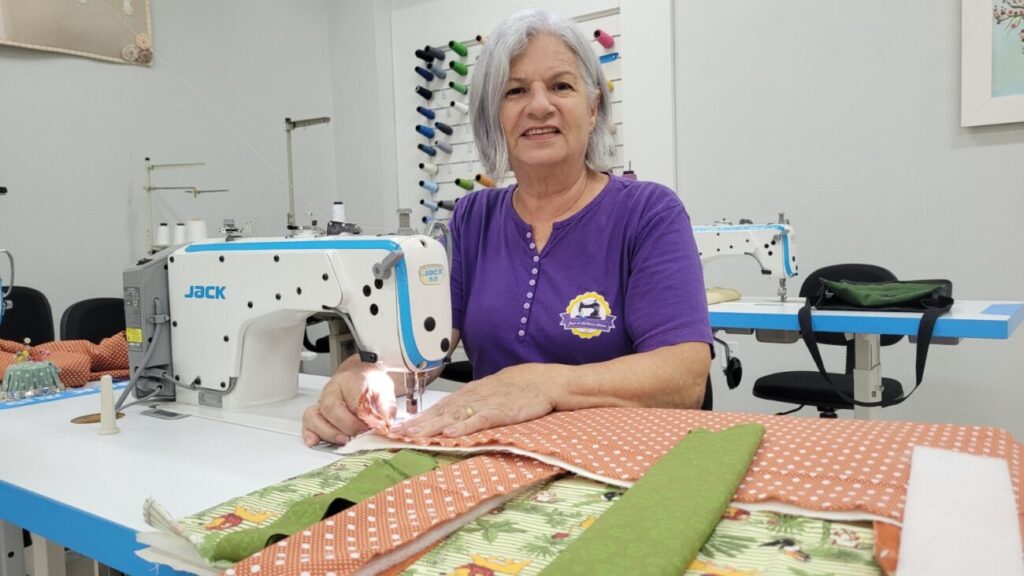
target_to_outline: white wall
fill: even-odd
[[[51,300],[56,324],[67,305],[84,298],[121,295],[121,271],[145,253],[145,209],[143,157],[151,156],[155,162],[207,161],[207,167],[156,174],[153,185],[196,185],[202,188],[230,188],[230,193],[195,198],[176,191],[159,195],[155,219],[173,222],[198,217],[209,220],[211,233],[218,231],[223,217],[234,217],[238,223],[255,220],[262,235],[283,234],[287,205],[284,118],[332,115],[326,0],[306,0],[284,3],[267,0],[177,0],[151,3],[155,59],[148,69],[0,46],[0,185],[9,187],[9,195],[0,198],[0,246],[12,250],[17,260],[17,283],[41,289]],[[301,222],[308,222],[308,205],[316,205],[324,219],[335,196],[332,124],[294,133],[295,185],[306,201],[296,201]]]
[[[800,267],[805,273],[832,263],[865,261],[883,265],[902,278],[946,277],[954,282],[954,295],[967,299],[1024,299],[1024,236],[1019,232],[1024,206],[1019,168],[1024,164],[1024,124],[968,129],[959,128],[960,62],[960,2],[956,0],[865,1],[845,3],[793,0],[788,2],[691,0],[676,3],[678,190],[696,222],[745,217],[768,222],[784,209],[798,232]],[[965,341],[956,347],[932,346],[923,387],[904,405],[876,412],[876,418],[994,425],[1008,428],[1020,439],[1024,438],[1024,334],[1007,341]],[[716,378],[716,409],[762,411],[776,408],[748,394],[755,377],[770,371],[813,367],[803,345],[770,345],[739,337],[746,372],[742,388],[731,392]],[[772,293],[772,282],[757,277],[753,262],[713,262],[704,273],[709,284],[739,285],[750,293]],[[883,374],[899,379],[907,390],[913,383],[913,348],[905,341],[882,352]],[[841,371],[842,359],[835,354],[826,363]]]

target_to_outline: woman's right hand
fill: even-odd
[[[356,435],[368,429],[367,425],[356,415],[360,396],[366,391],[374,410],[390,419],[394,417],[396,410],[395,390],[391,379],[383,372],[371,365],[360,362],[358,355],[353,355],[342,363],[322,390],[319,401],[305,410],[302,420],[302,435],[304,443],[311,448],[321,441],[343,445]]]

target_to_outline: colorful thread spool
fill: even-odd
[[[448,154],[452,153],[453,149],[451,145],[445,142],[438,140],[434,142],[435,147]]]
[[[430,90],[421,86],[416,86],[415,89],[416,93],[418,94],[426,100],[431,100],[434,93]]]
[[[486,43],[487,39],[487,37],[483,35],[476,35],[475,38],[476,41],[481,44]]]
[[[429,225],[430,224],[434,221],[437,220],[434,216],[425,216],[421,218],[422,223]]]
[[[487,188],[492,188],[496,186],[496,182],[491,178],[484,174],[478,174],[475,176],[475,180],[482,185]]]
[[[427,126],[422,125],[418,125],[415,127],[415,131],[427,138],[430,139],[434,138],[435,134],[435,130]]]
[[[469,179],[455,178],[454,183],[458,186],[469,191],[473,190],[475,183],[473,179]]]
[[[468,48],[463,44],[457,41],[453,40],[448,43],[449,48],[454,52],[462,57],[466,57],[468,54]]]
[[[427,190],[431,193],[437,193],[439,186],[437,182],[429,180],[420,180],[418,184],[421,187]]]
[[[615,84],[610,80],[606,80],[607,84],[607,88],[609,92],[613,92],[615,89]]]
[[[450,106],[456,109],[459,113],[465,114],[469,112],[469,108],[468,105],[462,102],[455,101],[451,101]]]
[[[441,49],[427,45],[423,48],[425,52],[430,55],[434,58],[439,61],[444,61],[446,56],[445,52]]]
[[[459,93],[465,95],[468,93],[468,86],[465,85],[458,82],[451,81],[449,83],[449,87]]]
[[[417,74],[424,78],[428,82],[433,80],[435,76],[431,71],[424,68],[420,66],[416,66],[414,69]]]
[[[440,168],[436,165],[431,163],[419,163],[419,169],[423,170],[428,174],[433,176],[437,174]]]
[[[458,199],[452,200],[439,200],[437,201],[421,199],[420,204],[433,211],[440,209],[448,210],[450,211],[454,209]]]
[[[434,60],[433,56],[423,50],[417,49],[414,53],[416,57],[421,59],[425,62],[429,64]]]
[[[437,130],[449,136],[453,135],[454,129],[449,125],[445,123],[439,121],[435,121],[434,126]]]
[[[596,29],[593,34],[598,43],[600,43],[605,49],[609,49],[613,47],[615,43],[614,39],[611,35],[604,31],[599,29]]]
[[[437,155],[437,150],[433,147],[422,143],[417,144],[417,148],[429,156],[433,157]]]
[[[458,61],[452,60],[449,64],[451,69],[461,76],[466,76],[468,73],[468,66]]]
[[[447,72],[441,63],[436,62],[429,65],[428,67],[432,74],[439,79],[443,80],[447,77]]]
[[[601,64],[606,64],[617,60],[620,56],[618,52],[614,52],[606,54],[600,56],[599,60]]]
[[[421,106],[417,106],[416,111],[429,120],[435,119],[436,115],[434,111],[428,108]]]

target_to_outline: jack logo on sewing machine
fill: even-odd
[[[202,285],[190,285],[184,297],[186,298],[205,299],[226,299],[225,294],[226,286]]]
[[[441,283],[444,267],[436,264],[428,264],[420,267],[419,270],[419,275],[421,283],[425,285],[436,285]]]

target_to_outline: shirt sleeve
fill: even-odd
[[[665,188],[666,199],[639,221],[636,239],[631,251],[630,266],[625,302],[625,327],[632,340],[635,352],[646,352],[665,346],[688,342],[712,342],[702,269],[689,217],[682,203],[674,193]]]

